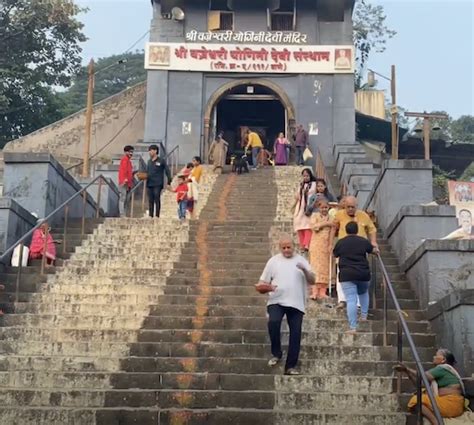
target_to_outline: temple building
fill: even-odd
[[[152,0],[153,18],[151,23],[150,42],[146,45],[145,66],[148,71],[145,128],[145,142],[162,141],[169,151],[179,144],[182,159],[197,155],[206,158],[209,145],[219,131],[223,131],[231,152],[241,151],[246,128],[250,128],[260,134],[267,148],[271,148],[278,133],[283,132],[291,139],[298,124],[302,124],[309,134],[311,146],[318,147],[328,164],[334,161],[331,153],[334,143],[355,143],[354,72],[354,49],[352,41],[352,14],[355,0]]]

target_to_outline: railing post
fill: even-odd
[[[132,192],[132,193],[130,205],[130,218],[133,218],[134,214],[134,209],[135,195],[135,191]]]
[[[15,295],[15,302],[19,302],[19,291],[21,278],[23,255],[24,244],[20,243],[19,245],[20,247],[19,262],[17,276],[16,280]]]
[[[400,318],[397,322],[397,359],[399,363],[403,363],[403,332],[401,323],[401,319]],[[402,387],[401,389],[402,383],[402,376],[401,372],[398,372],[397,387],[397,394],[400,395],[401,393]]]
[[[417,389],[416,387],[417,393],[417,422],[419,425],[423,425],[424,420],[422,412],[422,378],[421,374],[419,370],[417,370],[417,380],[416,378],[417,385]]]
[[[47,247],[49,232],[49,227],[47,227],[45,233],[45,238],[43,246],[43,253],[41,261],[41,269],[40,274],[43,275],[44,275],[45,267],[47,259],[46,256],[47,251]]]
[[[377,260],[376,258],[373,254],[371,257],[372,271],[371,278],[372,276],[372,308],[375,309],[377,308],[377,299],[376,301],[377,290],[376,285],[377,287]]]
[[[143,180],[142,197],[142,203],[141,208],[143,215],[145,211],[146,195],[146,187],[147,179]]]
[[[67,251],[67,229],[68,223],[69,207],[67,204],[65,207],[64,230],[63,231],[63,253],[65,254]]]
[[[99,178],[98,189],[97,205],[96,212],[96,218],[99,218],[100,216],[100,208],[101,200],[102,182],[102,177]]]
[[[83,198],[82,216],[81,231],[81,236],[84,236],[85,232],[85,224],[86,206],[87,196],[87,192],[84,190],[82,194]]]
[[[385,276],[384,275],[382,280],[383,284],[383,346],[387,346],[388,344],[387,332],[388,322],[388,299],[387,288],[387,284]]]

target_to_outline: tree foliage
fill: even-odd
[[[65,86],[69,84],[71,76],[80,64],[80,43],[86,40],[82,32],[83,25],[76,18],[82,10],[71,0],[2,0],[0,4],[0,82],[0,147],[8,141],[28,133],[57,118],[57,109],[60,105],[60,99],[55,99],[51,90],[51,86]]]
[[[463,115],[458,118],[451,123],[451,129],[452,141],[456,143],[474,143],[474,116],[470,115]]]
[[[100,59],[94,64],[95,73],[94,96],[94,102],[97,102],[122,91],[138,83],[146,80],[146,71],[144,68],[144,52],[136,52],[119,55],[114,55]],[[88,81],[88,68],[85,66],[80,68],[79,72],[74,76],[71,87],[64,92],[58,94],[59,99],[63,105],[61,109],[62,116],[66,116],[78,111],[85,107]],[[126,61],[120,64],[119,61]]]
[[[356,51],[356,86],[358,89],[361,85],[363,74],[371,53],[376,52],[385,52],[387,41],[396,35],[396,31],[390,29],[386,24],[386,17],[383,6],[371,4],[369,0],[357,0],[356,3],[353,18],[353,38]]]

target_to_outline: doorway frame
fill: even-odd
[[[296,122],[295,117],[295,110],[293,105],[287,94],[280,86],[269,80],[258,78],[248,78],[244,79],[237,79],[227,83],[218,88],[210,97],[206,104],[203,120],[204,133],[201,148],[202,155],[207,162],[208,158],[208,154],[210,143],[210,139],[212,135],[210,131],[212,118],[218,104],[230,91],[239,86],[246,85],[257,85],[265,87],[274,92],[283,106],[285,111],[286,125],[286,137],[290,139],[291,128],[292,124]]]

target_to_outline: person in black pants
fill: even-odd
[[[294,254],[294,245],[292,239],[289,235],[282,235],[279,242],[280,254],[274,256],[268,261],[256,287],[257,291],[261,293],[269,293],[269,298],[267,303],[268,321],[268,329],[271,342],[272,357],[267,364],[271,367],[276,366],[282,358],[281,335],[281,324],[284,316],[286,315],[290,331],[288,354],[285,367],[285,375],[300,375],[296,368],[300,351],[302,324],[305,311],[308,284],[315,285],[315,277],[307,260],[298,254]]]
[[[149,203],[149,217],[159,217],[161,208],[161,193],[165,184],[165,174],[167,179],[167,184],[170,185],[172,179],[170,171],[165,159],[161,159],[158,155],[159,149],[157,145],[150,145],[149,150],[150,159],[147,165],[147,191]]]

